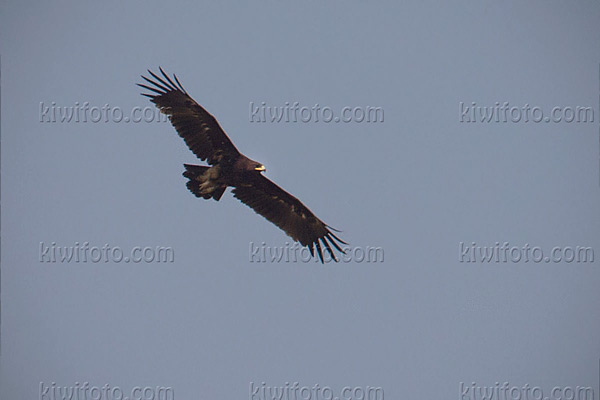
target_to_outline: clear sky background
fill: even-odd
[[[555,386],[592,386],[598,399],[600,344],[600,150],[599,146],[600,4],[596,1],[378,1],[256,1],[244,2],[69,2],[3,2],[0,6],[1,106],[1,312],[0,399],[40,399],[40,383],[70,386],[88,381],[91,386],[119,386],[126,394],[134,387],[172,386],[176,399],[250,399],[249,384],[330,386],[338,396],[343,387],[382,387],[387,399],[439,399],[460,397],[460,383],[493,386],[499,384],[540,386],[548,397]],[[250,262],[250,245],[284,246],[291,239],[226,192],[219,203],[195,198],[186,188],[182,163],[199,163],[168,122],[40,122],[43,106],[106,105],[127,111],[150,104],[135,85],[148,67],[176,73],[188,92],[217,118],[239,150],[268,167],[265,175],[299,198],[354,248],[382,247],[384,262],[313,263]],[[259,123],[250,121],[250,104],[341,107],[383,107],[384,122]],[[72,246],[86,242],[98,247],[172,246],[175,262],[40,262],[42,246]],[[543,262],[461,262],[460,242],[481,246],[540,247],[548,257],[553,247],[592,247],[594,262]],[[460,105],[538,107],[548,115],[553,107],[592,107],[593,122],[464,122]]]

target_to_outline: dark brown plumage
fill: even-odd
[[[260,173],[266,171],[263,165],[248,158],[239,152],[219,125],[215,118],[189,96],[175,75],[172,80],[161,68],[162,78],[149,70],[148,72],[155,80],[142,76],[145,81],[151,85],[141,84],[137,85],[155,93],[145,95],[166,115],[192,152],[201,160],[206,160],[211,167],[185,164],[184,177],[188,178],[187,187],[195,196],[219,201],[227,187],[233,187],[234,196],[281,229],[292,238],[310,250],[311,255],[315,256],[315,249],[322,263],[324,247],[335,261],[338,261],[331,246],[343,253],[342,249],[338,243],[347,244],[331,232],[337,231],[324,223],[295,197],[285,191]]]

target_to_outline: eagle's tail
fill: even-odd
[[[189,179],[186,185],[189,190],[197,197],[207,199],[212,198],[217,201],[221,198],[226,188],[212,180],[217,178],[218,172],[212,167],[184,164],[186,170],[183,174],[183,176]]]

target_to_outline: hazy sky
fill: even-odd
[[[598,399],[600,343],[600,143],[600,4],[596,1],[442,1],[257,1],[247,2],[4,2],[0,7],[1,130],[1,324],[0,399],[50,399],[51,387],[119,387],[125,395],[135,399],[135,388],[173,389],[174,399],[265,399],[251,392],[258,386],[329,387],[339,400],[368,387],[381,388],[387,399],[480,399],[469,387],[536,386],[550,399],[566,387],[592,387]],[[152,121],[151,103],[139,94],[140,73],[160,67],[177,75],[189,94],[215,116],[240,151],[267,166],[266,176],[299,198],[351,245],[350,263],[272,262],[251,251],[291,246],[289,237],[226,192],[219,202],[197,199],[186,189],[182,163],[199,163],[168,122]],[[274,112],[296,106],[323,110],[318,122],[257,121],[255,107]],[[86,260],[51,258],[66,247],[86,253]],[[380,109],[384,120],[368,122],[359,117],[368,109]],[[360,256],[370,249],[381,249],[384,259],[369,263]],[[352,117],[351,122],[322,121],[329,116]],[[172,251],[173,260],[157,262],[163,252]],[[143,119],[125,123],[119,116]]]

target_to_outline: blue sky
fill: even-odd
[[[176,398],[236,399],[247,397],[252,383],[276,387],[295,382],[331,387],[337,395],[345,387],[382,387],[387,398],[440,398],[459,395],[460,382],[492,387],[497,382],[541,387],[547,394],[554,386],[597,386],[600,327],[598,259],[600,255],[599,179],[600,7],[596,1],[448,2],[262,1],[247,2],[6,2],[0,6],[2,240],[0,398],[39,398],[41,383],[73,387],[77,382],[121,387],[127,394],[135,387],[172,386]],[[168,122],[46,122],[46,107],[110,106],[126,113],[151,105],[136,85],[147,68],[175,72],[189,94],[215,116],[240,151],[267,166],[266,176],[303,201],[320,219],[343,231],[340,235],[353,249],[382,248],[383,262],[313,263],[251,262],[250,246],[284,247],[291,239],[228,193],[217,203],[196,198],[186,190],[182,163],[199,163]],[[321,105],[339,113],[345,107],[380,107],[384,112],[383,122],[251,122],[251,103],[273,107]],[[90,247],[116,246],[128,255],[136,248],[172,247],[174,262],[50,262],[43,251],[50,247],[73,247],[87,242]],[[577,248],[592,248],[596,260],[587,262],[568,261]],[[487,250],[508,254],[508,262],[476,258]],[[533,117],[562,117],[560,122],[523,122],[527,108]],[[567,120],[580,109],[593,111],[593,120]],[[465,122],[489,112],[497,112],[500,120]],[[552,261],[532,261],[542,250]]]

